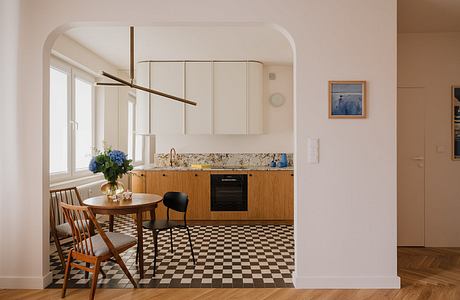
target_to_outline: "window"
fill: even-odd
[[[53,59],[50,68],[50,174],[53,180],[89,175],[88,165],[93,153],[95,131],[94,112],[94,89],[93,85],[95,81],[94,77],[80,70],[57,59]]]
[[[50,70],[50,173],[55,174],[65,174],[69,172],[68,158],[68,141],[69,137],[68,126],[68,98],[69,92],[68,87],[69,77],[68,72],[51,67]]]
[[[129,160],[134,158],[134,143],[135,135],[134,131],[135,113],[135,106],[134,102],[130,99],[128,102],[128,135],[127,133],[128,139],[128,143],[127,147],[128,151],[127,152]]]
[[[131,94],[129,94],[128,105],[128,124],[127,129],[128,143],[127,147],[128,151],[128,158],[133,160],[134,164],[139,164],[143,162],[144,148],[143,135],[137,135],[135,131],[136,115],[136,101],[135,97]]]

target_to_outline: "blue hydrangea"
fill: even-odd
[[[119,166],[122,166],[124,163],[126,159],[126,154],[123,152],[118,150],[114,150],[108,153],[109,158],[113,161],[113,162]]]
[[[98,169],[98,165],[95,158],[93,157],[90,162],[89,165],[89,170],[94,173],[96,173]]]

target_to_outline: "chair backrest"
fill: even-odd
[[[186,218],[186,214],[189,198],[188,200],[188,196],[186,193],[178,192],[168,192],[164,194],[163,199],[163,204],[168,208],[167,211],[167,217],[169,221],[169,209],[171,209],[175,211],[184,213],[184,221]]]
[[[95,228],[107,245],[109,249],[113,249],[114,247],[97,221],[95,217],[88,207],[73,205],[62,202],[59,202],[66,220],[72,229],[73,247],[74,251],[82,254],[94,256],[94,250],[91,237],[91,227]]]
[[[66,188],[60,189],[50,190],[50,226],[54,227],[61,224],[65,223],[65,219],[61,209],[60,208],[60,202],[62,202],[73,205],[78,205],[82,206],[83,205],[81,197],[76,187]]]

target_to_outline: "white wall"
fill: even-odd
[[[48,77],[49,51],[55,38],[69,26],[97,21],[139,25],[162,24],[173,22],[227,23],[277,24],[287,32],[295,51],[294,71],[295,207],[295,271],[294,278],[296,287],[399,287],[396,266],[396,137],[395,131],[396,101],[396,0],[275,0],[231,1],[137,0],[133,9],[133,2],[106,0],[95,1],[23,0],[20,13],[19,49],[24,49],[18,55],[20,63],[6,70],[18,74],[17,82],[25,87],[15,96],[16,85],[7,86],[8,92],[22,110],[10,109],[4,121],[17,124],[14,135],[7,141],[8,147],[1,147],[1,157],[9,157],[8,167],[21,175],[20,180],[28,184],[28,189],[21,189],[17,179],[11,180],[11,171],[2,167],[0,182],[12,183],[2,188],[2,209],[0,213],[0,228],[14,228],[8,233],[2,232],[0,286],[17,286],[38,287],[50,276],[45,248],[48,241],[48,201],[47,197],[48,177]],[[362,120],[329,120],[327,109],[327,81],[332,79],[366,79],[369,84],[369,118]],[[306,159],[306,140],[307,136],[320,137],[320,164],[308,165]],[[13,7],[7,7],[8,15],[19,12]],[[3,35],[0,45],[13,40]],[[9,75],[2,67],[1,76]]]
[[[432,247],[460,247],[460,219],[458,215],[460,208],[459,196],[460,192],[460,161],[451,161],[451,85],[460,85],[460,33],[432,33],[428,34],[398,34],[398,85],[423,87],[426,106],[425,125],[425,246]],[[444,148],[440,153],[438,147]]]
[[[263,95],[264,115],[264,134],[262,135],[162,135],[156,136],[156,153],[167,153],[173,146],[179,153],[242,153],[285,152],[292,153],[294,148],[293,135],[293,84],[292,80],[293,72],[292,66],[286,65],[264,65],[264,91]],[[274,107],[269,104],[268,97],[275,92],[285,95],[286,101],[284,105],[280,107]],[[268,80],[268,72],[276,72],[276,80]]]

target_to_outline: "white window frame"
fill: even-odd
[[[133,132],[129,134],[128,139],[131,139],[133,144],[133,148],[132,149],[133,153],[132,158],[132,162],[133,166],[136,166],[144,164],[144,160],[145,152],[144,150],[145,144],[144,138],[142,136],[142,156],[140,160],[137,160],[136,153],[136,139],[138,135],[137,133],[136,135],[136,118],[137,106],[136,108],[137,103],[135,94],[131,93],[128,93],[128,104],[129,102],[133,103],[133,121],[132,119],[133,125],[132,123]],[[127,119],[129,120],[129,115]]]
[[[92,89],[92,114],[91,118],[92,136],[92,150],[96,144],[96,107],[94,82],[96,82],[96,78],[90,74],[82,70],[75,66],[61,60],[53,56],[51,58],[49,67],[67,73],[67,117],[69,124],[68,123],[67,156],[67,172],[49,174],[51,183],[54,183],[71,180],[86,177],[92,175],[92,172],[88,170],[76,170],[75,151],[75,132],[76,128],[75,123],[75,79],[77,78],[90,84]],[[92,154],[93,156],[95,151],[93,149]]]

